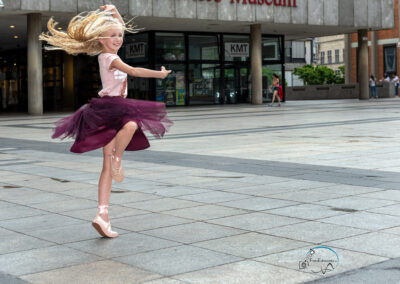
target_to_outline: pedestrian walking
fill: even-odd
[[[138,32],[135,29],[127,26],[114,5],[104,5],[98,10],[78,15],[72,18],[68,26],[67,32],[61,31],[56,28],[57,23],[51,18],[48,22],[49,33],[40,35],[40,39],[46,41],[51,45],[48,49],[61,49],[72,55],[84,53],[93,56],[98,55],[100,74],[103,88],[99,93],[99,98],[94,98],[87,104],[83,106],[72,115],[57,121],[52,138],[59,138],[74,137],[75,141],[71,148],[71,152],[81,153],[101,148],[103,149],[103,166],[98,185],[98,212],[92,223],[95,229],[103,236],[113,238],[118,236],[117,232],[112,231],[108,214],[108,207],[113,179],[117,182],[121,182],[124,178],[124,173],[121,162],[124,151],[133,151],[146,149],[150,146],[148,140],[142,131],[148,131],[157,138],[161,138],[173,123],[167,117],[165,104],[155,102],[127,99],[127,75],[138,77],[165,79],[171,71],[163,67],[158,71],[142,68],[134,68],[124,63],[117,54],[123,42],[124,32]]]
[[[374,75],[371,74],[369,81],[370,85],[370,98],[371,98],[375,97],[377,100],[378,96],[376,86],[376,80],[374,76]]]
[[[278,75],[274,73],[273,76],[272,74],[273,80],[271,85],[268,90],[273,92],[272,101],[268,106],[272,107],[274,103],[275,99],[275,97],[277,98],[279,105],[278,104],[279,108],[281,105],[281,101],[280,92],[282,92],[281,88],[282,88],[280,84],[280,80]]]

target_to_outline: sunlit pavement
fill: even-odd
[[[123,159],[126,177],[123,183],[113,185],[110,206],[111,225],[121,235],[116,239],[101,238],[90,224],[97,211],[97,184],[103,155],[100,150],[80,155],[70,153],[71,140],[55,141],[50,138],[54,121],[69,114],[47,114],[41,117],[22,115],[0,115],[0,283],[258,283],[301,283],[315,280],[327,283],[393,283],[400,278],[399,260],[400,252],[400,99],[377,100],[306,101],[288,102],[279,107],[235,105],[169,108],[170,118],[176,123],[163,140],[151,139],[152,147],[146,151],[126,153]]]

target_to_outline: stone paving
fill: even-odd
[[[123,158],[127,176],[123,183],[113,183],[110,207],[110,216],[113,228],[121,234],[117,239],[102,239],[89,223],[97,212],[97,183],[102,160],[100,150],[80,155],[70,153],[71,140],[53,141],[50,137],[53,122],[67,114],[56,113],[38,117],[23,115],[0,115],[0,283],[144,283],[148,284],[203,283],[300,283],[312,281],[320,283],[395,283],[400,277],[400,154],[399,150],[400,126],[400,99],[385,99],[369,101],[348,100],[336,101],[306,101],[288,102],[280,108],[246,105],[169,108],[169,114],[175,125],[162,141],[151,139],[152,148],[145,151],[127,153]]]

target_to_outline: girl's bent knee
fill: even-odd
[[[137,130],[138,126],[136,122],[130,121],[124,125],[124,128],[130,132],[135,132]]]

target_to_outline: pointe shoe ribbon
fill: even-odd
[[[112,231],[110,222],[108,222],[104,221],[100,215],[100,214],[104,213],[108,213],[108,206],[106,205],[101,205],[103,206],[99,206],[99,211],[96,216],[92,222],[93,227],[97,230],[99,234],[105,237],[113,238],[118,237],[118,232]]]
[[[111,174],[113,179],[117,182],[122,182],[124,178],[124,171],[122,167],[122,165],[118,168],[114,168],[112,163],[114,159],[118,162],[122,160],[120,158],[113,155],[111,157]]]

